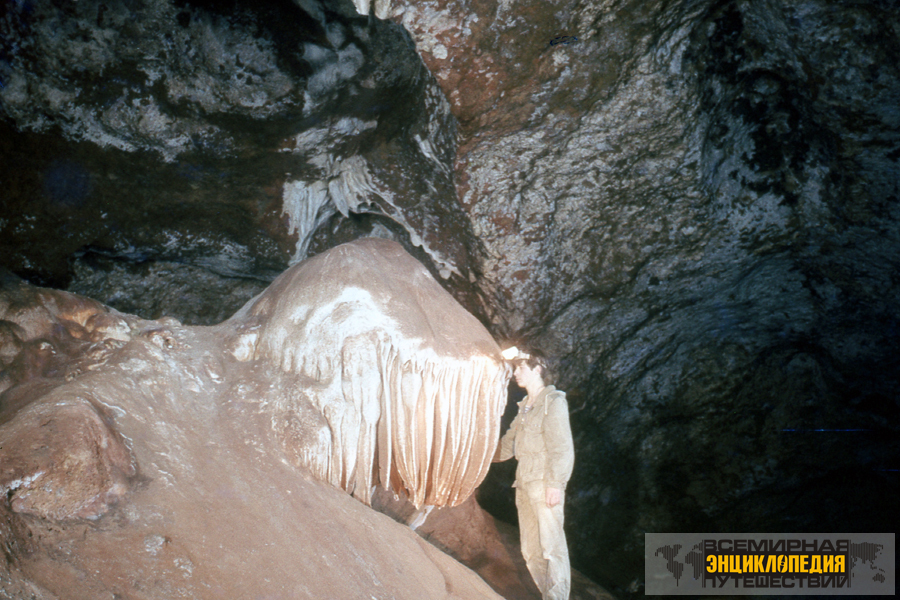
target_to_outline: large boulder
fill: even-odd
[[[6,276],[0,296],[5,389],[0,396],[0,543],[5,550],[0,565],[0,596],[48,599],[281,597],[286,598],[499,598],[475,574],[398,524],[349,496],[349,491],[367,502],[373,485],[401,492],[420,502],[452,505],[463,501],[482,480],[495,449],[508,371],[488,333],[394,242],[376,240],[339,247],[293,269],[238,315],[217,327],[187,327],[168,317],[153,322],[110,310],[99,303],[64,292],[37,289]],[[328,287],[305,288],[321,276]],[[303,370],[301,364],[318,364],[322,369]]]

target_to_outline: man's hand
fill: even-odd
[[[562,501],[562,490],[557,488],[547,487],[546,490],[546,505],[550,508],[558,504]]]

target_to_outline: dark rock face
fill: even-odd
[[[359,17],[350,3],[80,2],[65,10],[49,2],[6,3],[2,14],[0,175],[4,184],[0,226],[3,265],[31,281],[76,289],[154,318],[166,313],[214,324],[292,262],[358,236],[396,238],[421,260],[500,340],[527,341],[554,356],[559,386],[568,392],[578,455],[567,501],[573,565],[617,592],[640,591],[644,531],[896,531],[896,513],[900,372],[898,340],[900,241],[900,43],[896,2],[685,0],[677,2],[447,0],[373,3],[374,18]],[[509,514],[508,474],[501,469],[483,485],[481,502]],[[167,283],[154,286],[146,281],[163,270]]]
[[[289,264],[305,257],[314,233],[334,215],[373,213],[382,235],[398,235],[446,276],[466,271],[471,238],[464,215],[455,202],[451,172],[455,129],[446,104],[400,26],[321,9],[313,16],[290,2],[255,3],[124,2],[84,2],[65,9],[46,2],[8,4],[4,8],[3,130],[4,180],[11,181],[2,218],[6,266],[39,282],[68,286],[71,260],[91,253],[135,261],[173,261],[202,267],[220,275],[272,279]],[[465,235],[441,240],[431,222],[450,222]]]
[[[530,7],[520,5],[462,43],[443,60],[426,50],[441,36],[427,19],[412,19],[411,30],[431,69],[476,68],[479,45],[490,35],[508,52],[499,59],[519,69],[513,82],[528,81],[529,96],[496,93],[474,113],[504,115],[479,121],[461,148],[460,197],[488,251],[483,284],[494,292],[498,307],[497,332],[525,338],[557,355],[560,384],[569,394],[578,458],[568,506],[577,565],[604,582],[637,591],[644,531],[683,530],[698,531],[884,529],[897,521],[887,503],[896,492],[897,367],[895,326],[898,253],[897,223],[898,74],[893,56],[900,46],[887,6],[836,8],[832,3],[685,3],[562,7],[547,20],[529,20]],[[474,18],[450,6],[443,14],[458,17],[457,31]],[[552,47],[545,41],[564,33],[579,41]],[[460,100],[453,109],[465,124],[471,109]]]

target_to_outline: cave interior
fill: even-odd
[[[226,321],[288,268],[354,239],[381,238],[400,243],[501,344],[539,348],[550,357],[555,384],[567,393],[577,459],[565,502],[572,566],[621,598],[642,592],[644,532],[897,532],[900,406],[900,3],[895,0],[354,0],[9,0],[0,10],[0,263],[5,280],[71,292],[148,321],[172,317],[185,326],[212,326]],[[515,524],[512,464],[496,464],[475,494],[480,505],[499,520]],[[11,369],[13,353],[0,353],[0,369]],[[512,385],[505,423],[519,397]]]

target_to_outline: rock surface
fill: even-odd
[[[541,596],[528,571],[521,551],[518,531],[514,526],[495,519],[479,506],[474,495],[457,507],[442,507],[432,510],[417,509],[410,501],[379,489],[372,498],[373,508],[414,529],[419,535],[473,570],[499,594],[507,600],[540,600]],[[577,571],[573,569],[570,596],[570,600],[613,600],[612,595]]]
[[[216,306],[219,295],[236,305],[254,293],[246,280],[269,282],[292,262],[358,236],[394,238],[421,260],[497,339],[531,343],[554,355],[559,387],[568,391],[578,456],[566,506],[573,565],[619,594],[641,593],[644,531],[896,531],[900,426],[898,340],[900,245],[900,38],[894,1],[610,0],[486,0],[245,2],[81,0],[67,9],[48,1],[7,3],[1,10],[0,255],[4,266],[36,283],[96,291],[102,301],[211,324],[228,312]],[[488,477],[481,500],[511,519],[507,473]],[[129,284],[143,268],[149,276],[172,266],[172,287]],[[54,369],[48,348],[34,347],[22,369]]]
[[[471,236],[440,237],[432,222],[454,223],[464,233],[468,222],[456,202],[451,179],[455,127],[448,106],[399,25],[342,15],[340,7],[318,7],[311,14],[288,1],[215,3],[157,0],[140,3],[90,1],[64,8],[45,1],[4,5],[2,83],[4,157],[3,178],[11,183],[2,219],[7,267],[36,280],[65,286],[70,281],[66,260],[74,254],[91,253],[137,261],[166,260],[198,265],[222,276],[248,276],[272,279],[289,264],[304,259],[318,227],[352,213],[374,213],[413,247],[421,247],[443,275],[466,273]],[[54,239],[52,253],[38,246],[45,239]]]
[[[442,350],[421,346],[426,340],[403,340],[399,334],[421,326],[414,313],[397,321],[395,331],[386,326],[387,314],[369,310],[370,324],[388,340],[404,369],[402,381],[394,381],[387,369],[382,376],[392,390],[359,399],[356,391],[380,372],[378,364],[356,363],[346,353],[335,356],[344,398],[330,397],[328,377],[287,371],[265,354],[243,353],[258,330],[261,349],[278,336],[288,356],[303,322],[284,328],[283,315],[252,312],[263,304],[308,313],[353,314],[352,302],[317,306],[304,305],[303,273],[330,271],[334,291],[377,294],[380,285],[403,291],[403,281],[381,264],[404,265],[403,249],[391,242],[372,240],[337,248],[291,270],[246,310],[217,327],[187,327],[168,317],[153,322],[110,310],[98,303],[66,292],[34,288],[7,276],[0,291],[5,387],[0,397],[0,529],[0,596],[7,598],[302,598],[499,598],[479,577],[408,530],[348,496],[357,481],[364,487],[355,494],[365,502],[375,486],[449,505],[472,490],[487,471],[478,453],[493,456],[500,414],[491,422],[489,381],[480,351],[500,352],[489,336],[421,267],[412,290],[432,300],[423,310],[452,324],[460,341],[445,362],[457,361],[453,390],[438,389],[416,365]],[[341,282],[362,250],[371,280],[367,289]],[[426,432],[405,416],[404,408],[416,415],[440,412]],[[377,440],[365,438],[366,424],[354,410],[371,417]],[[503,392],[508,369],[493,359]],[[417,463],[420,452],[444,461]],[[431,386],[439,390],[437,399],[419,391]],[[420,297],[412,296],[404,305],[407,313]],[[447,421],[465,426],[462,438]],[[466,352],[477,369],[463,368]]]
[[[393,3],[392,17],[410,30],[424,61],[437,76],[464,134],[457,156],[458,194],[487,253],[479,286],[492,292],[494,332],[529,342],[556,356],[560,386],[569,394],[578,459],[567,505],[574,564],[619,592],[640,591],[644,531],[893,530],[898,521],[888,499],[897,495],[898,425],[898,267],[900,263],[900,99],[899,40],[894,3],[758,2],[457,2]]]

